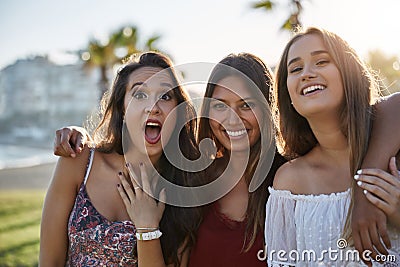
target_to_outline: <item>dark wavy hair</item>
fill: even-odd
[[[121,155],[123,154],[123,144],[122,137],[124,112],[124,100],[129,80],[131,73],[145,67],[150,67],[159,68],[167,72],[170,76],[174,84],[173,92],[182,111],[178,112],[177,125],[184,125],[182,130],[175,127],[170,140],[177,136],[182,154],[189,159],[197,159],[199,154],[195,137],[196,125],[196,113],[194,108],[191,104],[189,96],[185,90],[179,84],[178,79],[171,61],[168,57],[160,53],[152,52],[147,52],[137,56],[133,56],[126,61],[117,73],[111,88],[103,97],[101,103],[101,120],[94,132],[94,138],[97,150],[104,153],[108,153],[115,152]],[[160,229],[164,233],[160,239],[165,262],[179,266],[180,262],[178,255],[178,250],[183,244],[185,249],[191,248],[195,241],[195,235],[197,231],[201,214],[198,208],[185,208],[172,206],[167,204],[162,218],[160,224]],[[169,181],[181,185],[190,186],[195,184],[194,177],[196,177],[178,169],[169,162],[164,153],[155,166],[160,174]]]
[[[263,167],[269,159],[266,158],[265,151],[260,150],[263,147],[268,147],[261,144],[261,138],[260,138],[250,149],[250,158],[244,174],[247,185],[249,185],[252,179],[263,179],[263,183],[253,192],[249,193],[249,200],[246,215],[246,231],[245,238],[243,242],[243,250],[248,251],[254,243],[258,233],[263,233],[265,221],[265,207],[268,196],[268,186],[272,186],[273,179],[276,171],[285,161],[279,153],[275,152],[274,160],[268,174]],[[251,91],[255,98],[266,100],[260,102],[265,113],[263,114],[269,114],[270,92],[273,82],[271,70],[261,59],[254,55],[249,53],[240,53],[238,54],[230,54],[220,61],[214,68],[211,73],[206,89],[204,97],[208,98],[212,98],[215,88],[219,81],[230,76],[235,76],[243,79]],[[221,168],[221,164],[226,163],[230,157],[229,152],[222,145],[215,136],[210,126],[209,117],[210,106],[208,101],[203,101],[201,109],[201,117],[199,121],[199,128],[197,138],[199,142],[205,138],[209,138],[213,140],[217,148],[217,154],[220,159],[216,164],[210,165],[215,168]],[[256,168],[260,163],[262,167],[261,170],[256,172]],[[217,171],[210,171],[210,173],[221,173],[218,169]],[[269,126],[264,124],[259,127],[261,128]]]

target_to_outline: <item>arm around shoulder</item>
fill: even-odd
[[[69,215],[73,207],[78,189],[83,180],[89,153],[89,149],[85,149],[82,154],[75,158],[67,158],[61,157],[59,159],[46,195],[42,215],[40,235],[40,249],[39,264],[41,267],[48,266],[65,266],[65,264],[68,248],[68,233],[67,228]]]
[[[388,169],[388,164],[390,157],[395,156],[400,148],[400,105],[400,93],[395,93],[383,99],[375,105],[376,110],[368,151],[364,159],[362,167],[365,168],[378,168],[386,170]],[[381,155],[378,157],[375,155]]]

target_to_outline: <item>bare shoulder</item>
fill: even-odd
[[[300,179],[301,175],[302,166],[304,163],[302,157],[289,161],[282,165],[276,172],[273,184],[274,189],[279,190],[288,190],[293,193],[296,193],[300,187],[302,187],[300,181],[303,179]]]
[[[83,180],[84,175],[86,170],[89,158],[90,150],[86,145],[82,152],[78,154],[76,158],[68,157],[60,157],[57,163],[56,170],[55,168],[54,176],[59,178],[76,185],[80,185]]]

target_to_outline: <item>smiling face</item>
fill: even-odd
[[[214,89],[210,103],[209,117],[209,121],[212,132],[221,144],[228,150],[240,151],[247,150],[259,140],[260,136],[260,129],[259,122],[261,122],[261,106],[251,93],[246,84],[241,78],[234,76],[230,76],[220,80]]]
[[[131,141],[135,151],[149,156],[152,161],[157,160],[162,154],[163,148],[170,138],[176,124],[176,112],[172,110],[177,106],[177,100],[172,89],[174,84],[168,72],[164,71],[160,68],[150,67],[141,67],[130,74],[124,101],[125,111],[125,120]]]
[[[295,109],[303,116],[307,118],[311,116],[325,112],[333,112],[338,114],[344,98],[344,91],[341,76],[339,71],[322,40],[317,34],[308,34],[303,36],[293,43],[289,50],[287,62],[287,69],[288,73],[287,82],[287,86],[291,100]]]

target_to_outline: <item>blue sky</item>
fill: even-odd
[[[143,39],[156,33],[162,36],[158,46],[171,55],[177,64],[201,61],[217,62],[231,52],[250,52],[259,56],[271,65],[276,64],[283,48],[289,37],[287,33],[278,30],[288,12],[287,4],[289,0],[278,0],[277,10],[271,13],[252,9],[250,4],[255,1],[235,0],[203,0],[199,1],[179,0],[164,1],[134,0],[71,0],[67,1],[47,0],[0,0],[0,34],[1,38],[0,61],[0,69],[20,58],[31,55],[53,53],[61,51],[85,48],[90,38],[101,38],[122,26],[130,24],[137,26]],[[350,43],[363,57],[368,50],[379,49],[389,55],[395,55],[400,58],[400,26],[399,20],[400,0],[305,0],[304,5],[304,12],[301,18],[306,26],[314,25],[324,27],[337,33]]]

